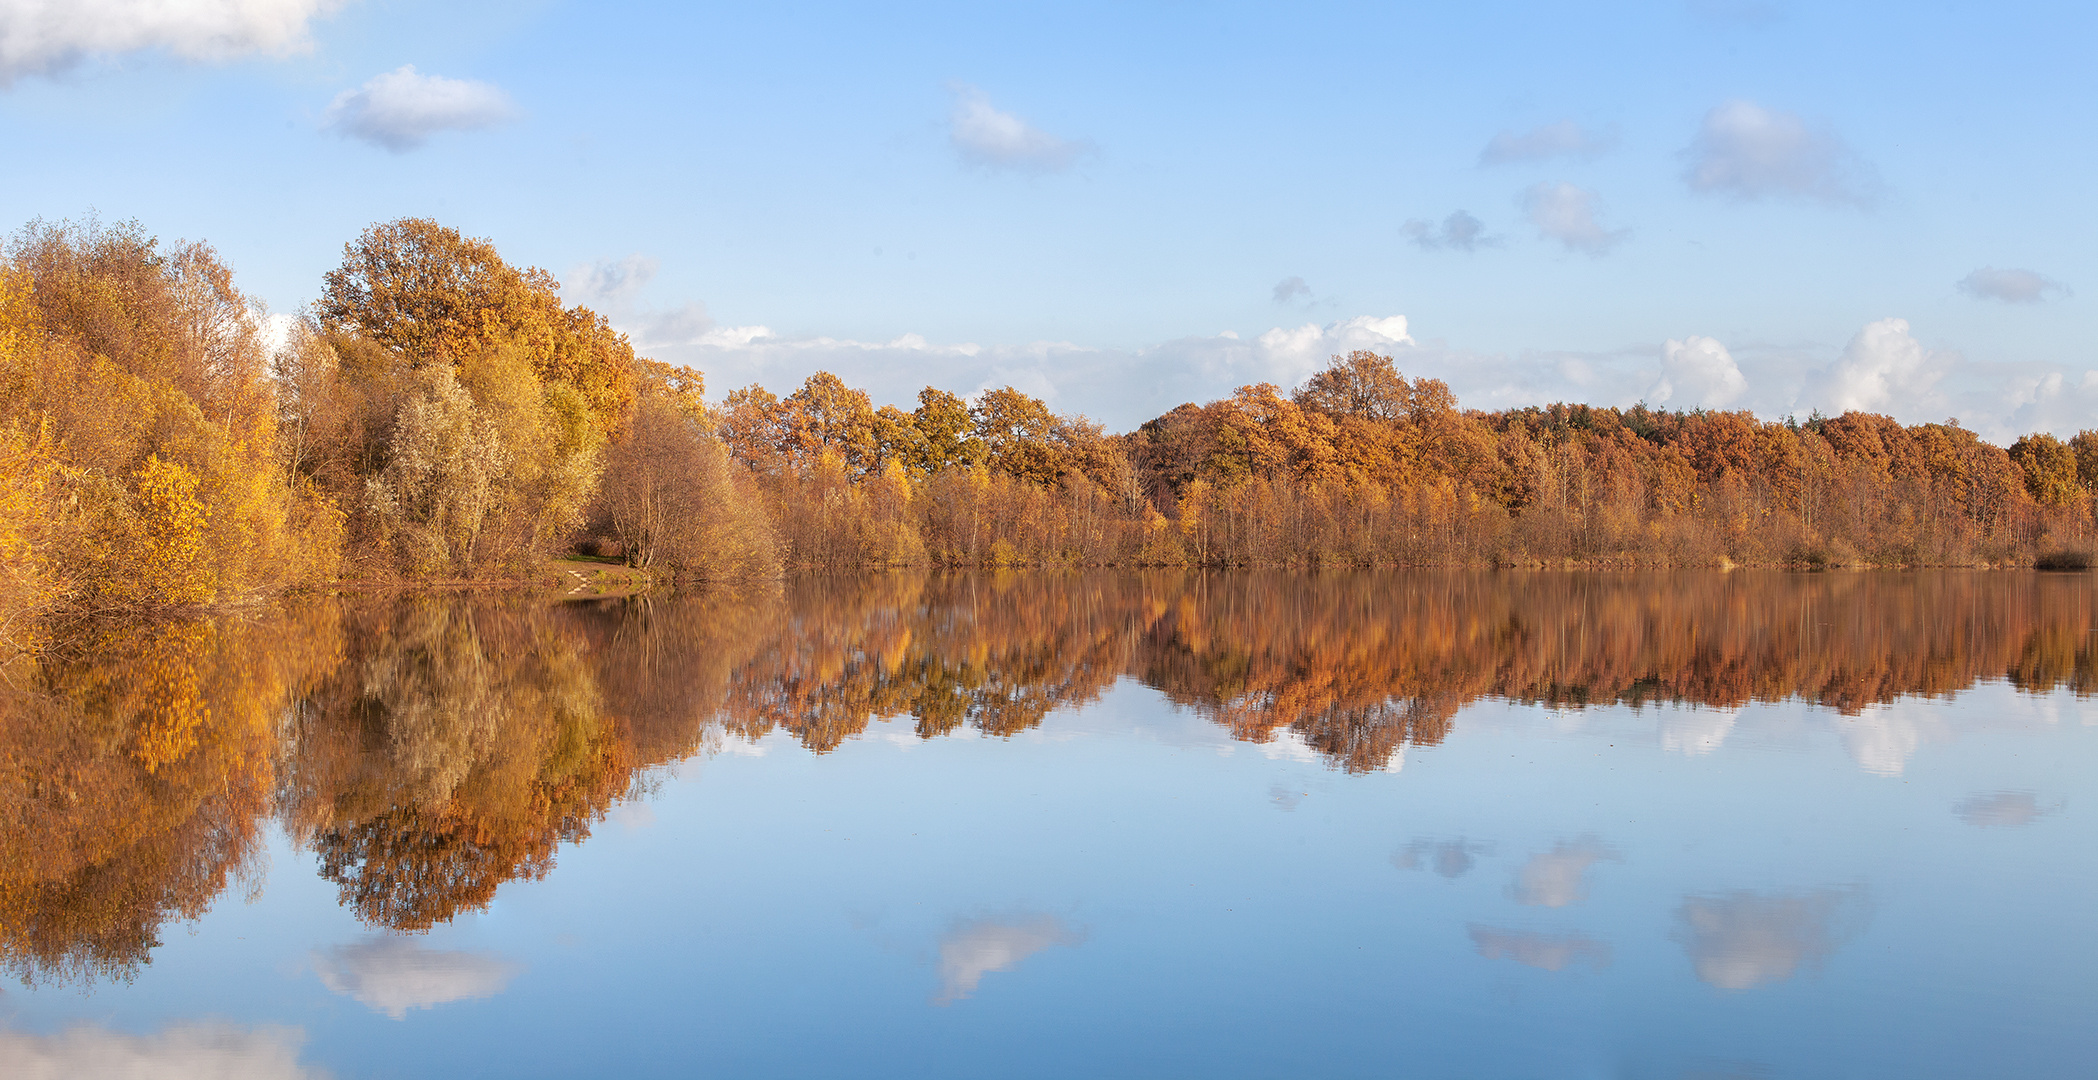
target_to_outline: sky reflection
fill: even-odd
[[[1679,937],[1701,981],[1724,990],[1750,990],[1791,979],[1803,968],[1818,968],[1837,948],[1859,932],[1870,910],[1864,889],[1852,886],[1826,888],[1798,894],[1762,894],[1746,891],[1686,898],[1678,911]]]
[[[328,990],[346,995],[398,1021],[411,1009],[426,1009],[453,1001],[490,997],[501,992],[523,968],[499,957],[469,952],[430,950],[416,940],[397,937],[379,937],[317,951],[312,956],[314,970]]]
[[[1037,914],[960,920],[941,939],[938,946],[938,970],[942,986],[932,1000],[935,1005],[944,1006],[974,996],[986,974],[1009,971],[1036,954],[1053,947],[1074,947],[1084,942],[1086,934],[1052,915]]]
[[[1480,956],[1490,960],[1506,958],[1530,967],[1555,973],[1580,964],[1598,970],[1610,966],[1611,950],[1608,944],[1577,933],[1546,933],[1512,930],[1473,924],[1468,929],[1469,935]]]
[[[12,1080],[325,1080],[328,1072],[302,1065],[299,1054],[305,1036],[299,1030],[274,1027],[248,1028],[226,1023],[180,1022],[146,1035],[134,1035],[89,1025],[76,1026],[49,1036],[0,1031],[0,1073]]]
[[[2058,810],[2059,804],[2042,805],[2035,793],[2028,791],[1999,791],[1991,793],[1978,793],[1962,800],[1954,806],[1954,813],[1967,824],[1980,828],[2015,828],[2029,824],[2040,817]]]
[[[0,954],[10,975],[0,1062],[60,1075],[184,1068],[262,1076],[686,1075],[1375,1077],[1582,1076],[1674,1077],[1756,1066],[1777,1077],[2071,1077],[2098,1054],[2098,928],[2092,778],[2098,776],[2098,594],[2085,579],[2028,575],[1509,575],[896,575],[624,602],[548,606],[489,596],[317,603],[230,620],[124,627],[81,641],[0,690]]]
[[[1576,840],[1559,842],[1550,852],[1535,854],[1522,866],[1509,893],[1521,905],[1554,908],[1567,906],[1587,899],[1587,872],[1596,862],[1621,860],[1618,854],[1593,837],[1583,837]]]

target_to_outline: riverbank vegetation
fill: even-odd
[[[506,263],[491,243],[412,218],[373,226],[347,245],[310,312],[269,325],[209,244],[162,244],[135,225],[33,223],[8,242],[0,267],[0,649],[32,650],[51,617],[233,604],[330,584],[502,581],[544,575],[548,559],[573,550],[613,555],[662,577],[748,580],[797,569],[996,566],[1390,567],[1399,566],[2088,565],[2098,432],[1993,446],[1954,422],[1907,425],[1869,413],[1772,421],[1740,413],[1558,406],[1466,411],[1440,380],[1403,377],[1388,357],[1355,352],[1293,388],[1256,384],[1115,434],[1009,387],[966,396],[929,386],[906,411],[819,371],[784,398],[753,385],[707,402],[701,373],[642,359],[602,315],[563,303],[551,274]]]

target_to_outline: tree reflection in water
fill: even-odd
[[[2031,691],[2098,686],[2092,590],[2084,577],[2011,573],[1841,574],[1494,574],[1207,575],[1178,573],[804,578],[752,591],[563,605],[479,595],[292,607],[262,616],[85,629],[39,665],[16,664],[0,686],[0,957],[28,980],[126,976],[147,959],[166,920],[195,918],[251,865],[260,823],[274,813],[367,924],[418,931],[487,905],[504,882],[548,874],[561,842],[581,842],[616,802],[646,787],[651,769],[700,753],[710,740],[787,734],[815,753],[831,751],[878,719],[909,719],[919,736],[1014,736],[1131,678],[1245,741],[1299,740],[1344,772],[1380,769],[1406,748],[1442,742],[1465,705],[1489,697],[1563,707],[1680,702],[1730,711],[1755,701],[1807,700],[1849,716],[1904,695],[1946,695],[1994,677]],[[1724,727],[1661,733],[1702,754],[1719,748]]]

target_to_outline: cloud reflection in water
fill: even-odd
[[[1576,840],[1559,842],[1551,852],[1536,854],[1523,866],[1509,892],[1518,903],[1530,906],[1563,907],[1585,899],[1587,894],[1585,872],[1594,863],[1605,860],[1618,861],[1618,854],[1593,837],[1583,837]]]
[[[942,985],[932,1004],[944,1006],[973,995],[985,974],[1009,970],[1029,957],[1053,946],[1076,946],[1085,940],[1084,932],[1051,915],[1041,914],[1000,919],[984,918],[960,921],[943,936],[939,945],[939,969]]]
[[[474,952],[429,950],[415,942],[398,938],[376,938],[315,952],[313,959],[315,970],[328,990],[350,997],[394,1019],[403,1019],[407,1011],[462,1000],[492,997],[502,991],[523,968],[503,958]]]
[[[262,1027],[250,1029],[222,1023],[186,1023],[174,1023],[151,1035],[135,1035],[82,1024],[55,1035],[37,1035],[0,1031],[0,1073],[14,1080],[250,1080],[321,1080],[327,1073],[302,1066],[298,1060],[305,1033],[295,1028]]]
[[[2039,804],[2036,794],[2029,791],[2000,791],[1989,793],[1977,793],[1955,804],[1953,812],[1969,825],[1979,828],[2013,828],[2023,826],[2060,808],[2060,803],[2043,806]]]
[[[1395,867],[1406,870],[1429,869],[1446,878],[1455,879],[1470,871],[1476,865],[1476,856],[1491,853],[1491,845],[1459,839],[1439,841],[1417,839],[1393,854],[1390,860]]]
[[[1679,926],[1676,935],[1689,955],[1699,979],[1719,989],[1746,990],[1788,980],[1803,966],[1817,966],[1860,929],[1869,913],[1868,899],[1861,886],[1823,888],[1806,894],[1763,894],[1746,891],[1687,897],[1678,911]]]
[[[1511,930],[1472,924],[1469,928],[1470,937],[1479,954],[1488,960],[1506,958],[1531,967],[1556,972],[1578,963],[1598,970],[1609,966],[1612,951],[1607,943],[1573,933],[1551,934]]]

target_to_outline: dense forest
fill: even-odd
[[[1869,413],[1768,422],[1750,414],[1558,405],[1487,412],[1462,409],[1441,381],[1401,376],[1388,357],[1355,352],[1292,389],[1257,384],[1114,434],[1008,387],[968,397],[928,386],[912,410],[885,406],[821,371],[784,398],[753,385],[707,401],[700,373],[642,359],[600,314],[563,303],[552,274],[508,265],[491,244],[424,219],[377,224],[352,241],[287,335],[273,334],[208,244],[162,244],[135,224],[30,224],[0,254],[0,649],[32,650],[53,617],[233,604],[323,585],[516,580],[543,574],[548,559],[574,550],[620,558],[664,576],[704,580],[772,578],[791,570],[990,566],[1352,567],[2025,565],[2089,548],[2098,435],[2031,435],[2000,449],[1954,423],[1907,425]]]
[[[861,582],[808,574],[769,587],[563,605],[484,593],[305,603],[104,626],[37,662],[35,675],[0,683],[0,971],[35,983],[126,976],[148,961],[166,921],[198,918],[222,892],[260,873],[268,822],[284,827],[357,918],[378,929],[419,931],[488,905],[505,883],[549,874],[562,844],[582,842],[618,801],[647,795],[652,771],[735,739],[785,738],[823,754],[885,721],[927,738],[1018,735],[1131,679],[1158,692],[1224,745],[1244,742],[1313,755],[1348,773],[1393,768],[1410,748],[1435,747],[1466,721],[1460,710],[1482,698],[1547,703],[1570,725],[1587,705],[1697,705],[1597,720],[1672,752],[1712,754],[1739,724],[1747,740],[1800,737],[1798,713],[1738,713],[1749,702],[1815,701],[1859,768],[1895,775],[1923,740],[1954,737],[1938,718],[1868,708],[1907,695],[1953,694],[1983,680],[2004,680],[2028,693],[2098,689],[2098,596],[2078,577],[1961,572],[1924,574],[1413,572],[1207,574],[1183,569],[1084,573],[883,574]],[[1985,711],[1966,714],[1976,724],[2015,722]]]

